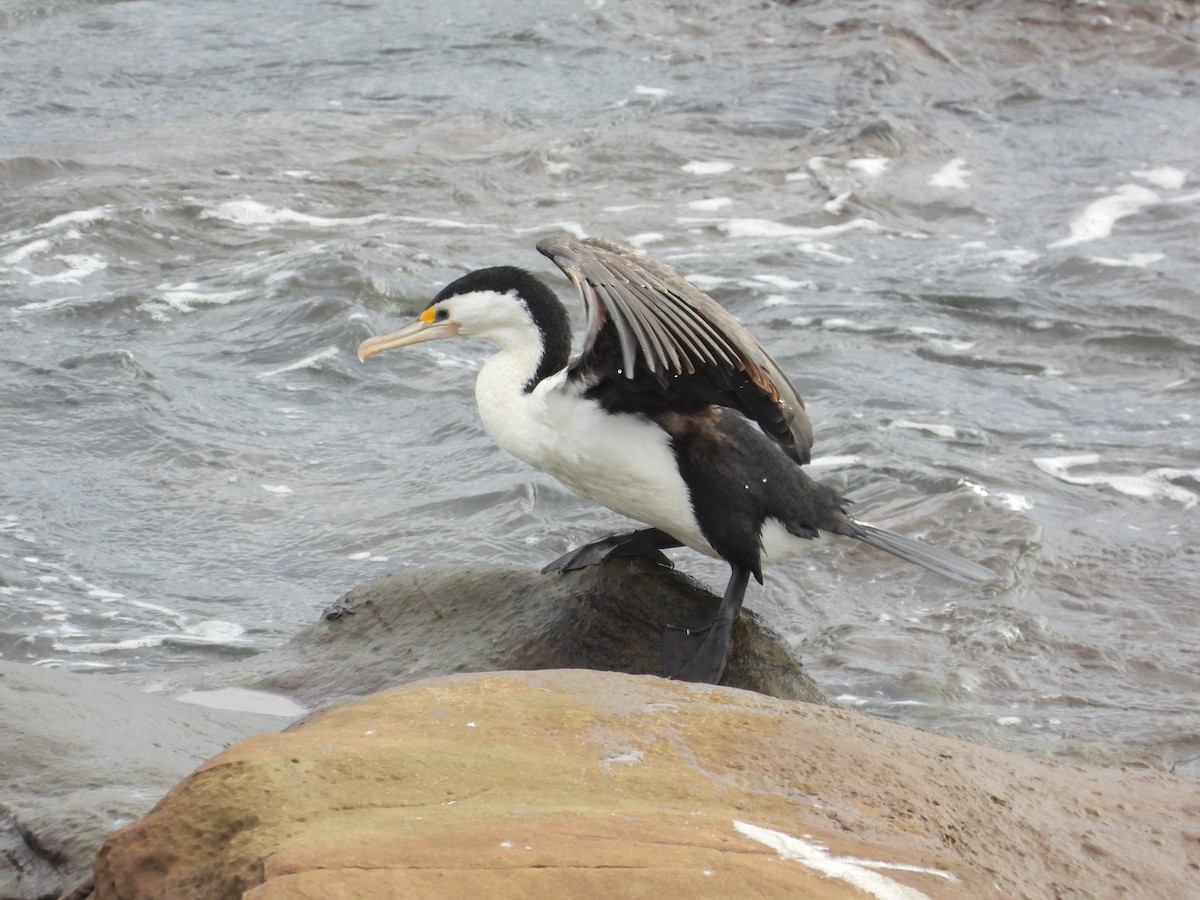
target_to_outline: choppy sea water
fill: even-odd
[[[0,15],[0,657],[99,673],[195,665],[277,647],[347,588],[396,568],[460,561],[541,565],[573,545],[627,524],[502,454],[478,425],[470,386],[485,348],[464,342],[427,346],[357,364],[356,343],[409,317],[445,282],[477,266],[509,262],[543,272],[571,296],[532,243],[554,230],[628,240],[680,269],[750,325],[805,395],[816,432],[814,474],[850,494],[860,517],[933,541],[995,568],[997,584],[969,589],[843,541],[821,541],[807,558],[773,567],[747,600],[793,641],[828,693],[863,710],[1017,750],[1120,762],[1158,760],[1200,775],[1200,460],[1196,418],[1200,413],[1200,47],[1195,4],[633,2],[582,3],[60,2],[18,0]],[[676,565],[720,589],[727,573],[721,564],[680,551]]]

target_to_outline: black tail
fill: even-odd
[[[871,546],[955,580],[968,583],[989,581],[995,578],[995,573],[985,567],[942,549],[884,529],[849,519],[846,528],[838,533],[855,538]]]

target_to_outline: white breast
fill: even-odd
[[[639,416],[606,414],[596,403],[582,399],[576,386],[561,376],[544,381],[528,395],[522,389],[522,375],[532,369],[526,362],[504,352],[488,359],[479,373],[475,392],[480,415],[487,430],[502,447],[527,463],[550,474],[577,493],[632,519],[660,528],[699,552],[716,555],[701,533],[690,504],[687,486],[680,476],[667,434],[650,420]]]

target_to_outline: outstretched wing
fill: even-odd
[[[536,247],[563,271],[579,292],[587,313],[587,330],[582,351],[569,367],[568,376],[589,379],[619,407],[623,395],[629,398],[629,409],[660,406],[662,411],[697,412],[713,404],[736,409],[754,421],[801,465],[810,459],[812,432],[801,398],[773,360],[736,318],[671,268],[628,247],[602,239],[555,236],[541,240]]]

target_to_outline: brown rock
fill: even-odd
[[[846,897],[1182,897],[1194,892],[1200,865],[1200,785],[1183,778],[1045,763],[933,736],[899,724],[724,688],[682,684],[651,677],[580,671],[545,671],[436,678],[316,713],[287,732],[250,738],[218,755],[173,790],[152,813],[111,837],[96,860],[94,898],[232,897],[277,898],[613,896]]]

